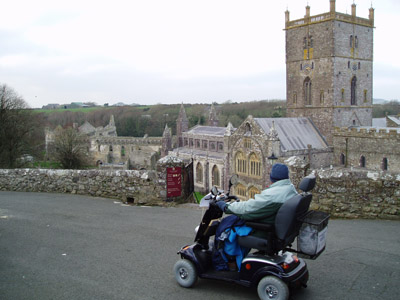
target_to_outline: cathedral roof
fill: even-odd
[[[281,147],[283,151],[300,150],[307,149],[307,145],[311,145],[315,149],[323,149],[329,147],[320,133],[309,119],[304,117],[300,117],[298,118],[254,118],[254,119],[266,134],[269,134],[274,120],[276,132],[281,143]]]
[[[92,132],[95,131],[95,127],[91,125],[88,121],[84,121],[86,122],[81,126],[78,128],[79,132],[81,132],[87,134]]]
[[[196,125],[187,132],[187,133],[192,134],[201,135],[220,136],[224,136],[225,133],[227,129],[227,127],[223,127],[209,126]]]

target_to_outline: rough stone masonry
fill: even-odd
[[[135,204],[156,205],[165,205],[166,195],[165,172],[146,171],[96,170],[55,170],[33,169],[0,169],[0,190],[5,191],[47,192],[81,194],[118,199],[125,202],[129,200]],[[358,218],[376,218],[400,220],[400,175],[387,172],[371,171],[356,168],[352,169],[339,168],[311,170],[305,165],[286,161],[290,166],[292,182],[297,186],[300,179],[311,171],[317,176],[317,184],[313,192],[313,197],[311,208],[331,213],[331,217]]]

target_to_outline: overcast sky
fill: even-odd
[[[115,0],[111,1],[71,0],[14,0],[2,2],[0,22],[0,82],[11,86],[33,107],[40,107],[49,103],[63,103],[92,101],[100,104],[117,102],[146,104],[167,103],[202,103],[272,99],[285,99],[286,94],[285,71],[285,51],[284,12],[288,7],[291,20],[304,17],[307,2],[311,8],[311,15],[329,12],[329,0],[293,0],[279,1],[257,0]],[[375,9],[374,54],[374,98],[399,99],[400,72],[399,41],[396,25],[400,15],[400,0],[379,0],[372,3]],[[368,10],[371,6],[371,0],[357,0],[357,16],[368,18]],[[337,12],[351,13],[352,0],[336,0]]]

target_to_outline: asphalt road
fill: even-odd
[[[201,211],[189,205],[173,208],[126,206],[109,199],[59,194],[0,192],[0,299],[185,299],[198,300],[227,298],[232,299],[258,299],[256,291],[224,282],[200,280],[194,288],[184,289],[176,284],[171,268],[179,257],[176,253],[180,247],[193,241],[194,229],[200,220]],[[327,250],[315,261],[308,260],[310,278],[308,288],[292,294],[292,299],[300,300],[325,299],[398,299],[400,292],[400,223],[395,221],[331,220],[329,224]]]

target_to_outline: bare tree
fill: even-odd
[[[86,136],[81,134],[75,129],[70,127],[65,129],[60,127],[55,130],[54,142],[50,146],[50,154],[52,158],[56,161],[60,162],[63,168],[68,169],[78,169],[88,165],[90,161],[89,152],[89,143]]]
[[[0,167],[5,168],[13,168],[22,166],[24,162],[21,158],[24,155],[31,155],[33,147],[31,143],[31,138],[38,128],[37,119],[28,108],[27,103],[11,88],[4,84],[0,84]]]

